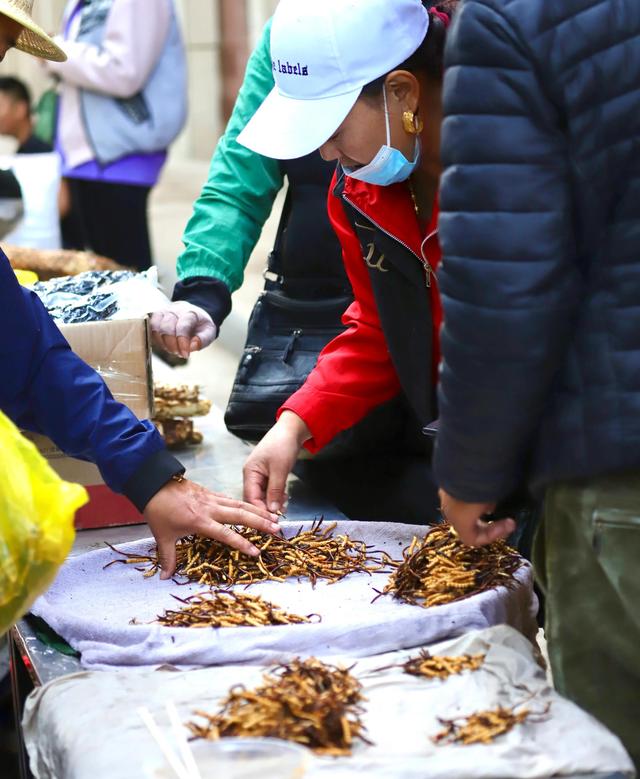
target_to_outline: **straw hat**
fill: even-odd
[[[19,23],[23,28],[16,42],[15,48],[38,57],[59,62],[65,61],[67,57],[63,50],[57,46],[54,42],[33,20],[31,14],[33,6],[33,0],[0,0],[0,13]]]

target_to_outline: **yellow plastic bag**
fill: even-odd
[[[27,441],[9,419],[0,411],[0,636],[31,606],[37,596],[48,587],[72,546],[75,534],[73,526],[75,511],[87,502],[88,497],[84,487],[63,481],[53,470],[31,442]]]
[[[15,269],[14,272],[17,278],[19,283],[23,286],[30,286],[39,281],[38,276],[35,272],[28,270],[23,270]]]

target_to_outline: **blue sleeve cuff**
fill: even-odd
[[[122,492],[135,506],[142,513],[150,500],[174,475],[183,474],[186,470],[179,461],[165,449],[161,449],[148,456],[124,485]]]

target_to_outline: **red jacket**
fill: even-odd
[[[313,435],[305,447],[312,452],[320,450],[339,433],[357,423],[376,407],[396,396],[403,389],[381,323],[371,278],[373,272],[386,273],[389,260],[381,253],[376,259],[374,243],[363,245],[345,211],[343,199],[365,218],[359,227],[374,232],[374,227],[397,242],[399,250],[412,252],[416,263],[423,265],[421,243],[429,265],[430,288],[425,285],[424,295],[430,294],[433,342],[425,352],[432,355],[432,381],[435,386],[440,355],[438,334],[442,318],[440,299],[435,279],[430,273],[439,266],[441,255],[436,229],[438,213],[436,205],[425,237],[421,233],[408,186],[403,183],[381,188],[343,176],[343,190],[336,195],[338,176],[334,175],[328,200],[328,214],[342,246],[344,264],[353,289],[354,301],[342,317],[348,329],[332,340],[321,353],[316,366],[300,389],[290,397],[280,410],[291,410],[304,420]],[[411,342],[411,334],[407,334],[407,347],[419,358],[420,346]]]

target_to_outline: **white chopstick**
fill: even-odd
[[[147,707],[138,707],[137,712],[145,724],[161,751],[165,758],[177,775],[179,779],[197,779],[190,774],[187,769],[177,757],[166,741],[154,719]]]
[[[171,723],[175,739],[178,745],[182,762],[186,769],[190,779],[201,779],[201,775],[186,736],[184,727],[179,718],[175,705],[171,702],[167,702],[165,707]]]

